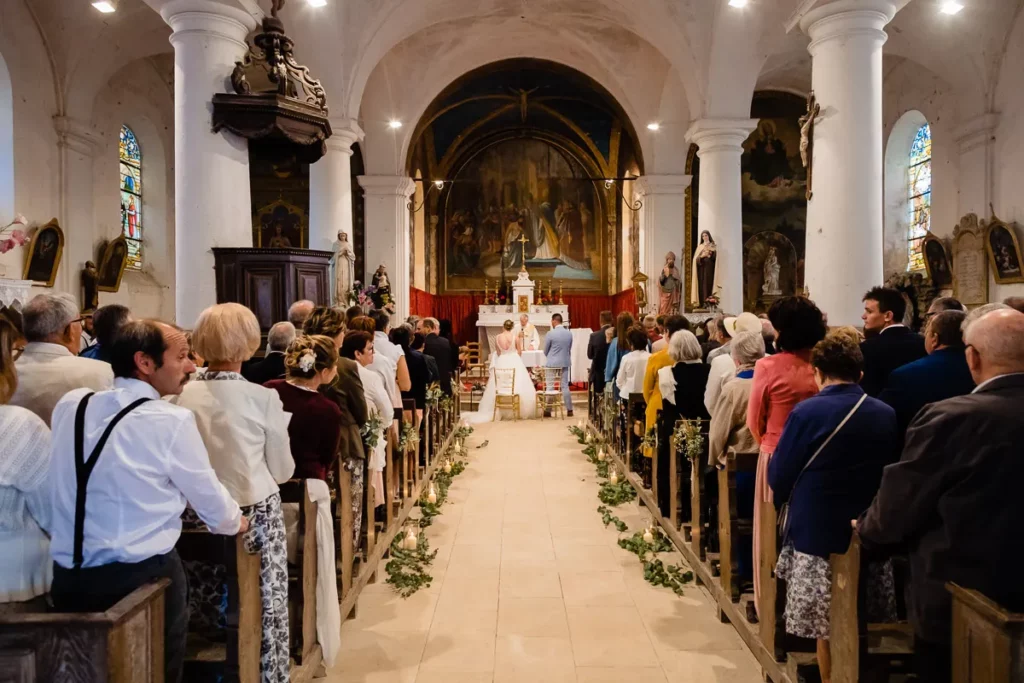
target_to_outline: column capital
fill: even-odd
[[[258,26],[258,19],[252,13],[241,8],[213,0],[170,0],[159,8],[160,15],[173,31],[170,40],[173,46],[183,35],[194,34],[218,37],[238,43],[247,50],[246,37]]]
[[[407,199],[413,194],[415,187],[415,181],[406,176],[364,175],[358,177],[358,181],[366,196],[395,196]]]
[[[92,126],[80,120],[65,116],[54,116],[53,121],[59,136],[58,144],[82,155],[91,157],[96,154],[101,143],[100,137]]]
[[[326,140],[326,144],[329,151],[344,153],[350,156],[353,152],[352,147],[355,143],[362,141],[365,137],[365,133],[354,119],[331,119],[332,135]]]
[[[635,182],[636,193],[647,196],[663,194],[668,195],[682,195],[691,184],[692,176],[683,174],[653,174],[640,176]]]
[[[721,119],[708,118],[695,121],[686,132],[686,139],[694,144],[698,145],[698,156],[713,151],[725,151],[734,152],[738,154],[742,153],[742,144],[758,125],[758,119]]]
[[[807,49],[812,55],[820,44],[831,40],[845,38],[855,35],[863,35],[872,37],[884,43],[887,37],[883,29],[895,16],[897,9],[894,0],[838,0],[815,7],[802,16],[799,21],[800,28],[812,39]]]
[[[989,112],[976,117],[958,126],[954,131],[954,138],[959,145],[960,154],[964,154],[984,145],[993,139],[1000,120],[999,113]]]

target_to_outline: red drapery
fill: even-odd
[[[422,317],[434,317],[434,303],[436,298],[434,294],[412,287],[410,289],[410,314]]]
[[[631,288],[622,291],[612,296],[612,304],[611,308],[616,316],[619,312],[627,311],[635,315],[637,307],[636,304],[635,290]]]

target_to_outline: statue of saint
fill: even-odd
[[[762,288],[763,294],[769,296],[780,296],[782,292],[779,285],[780,267],[775,247],[770,247],[765,261],[763,270],[764,274],[764,282]]]
[[[335,250],[334,263],[335,305],[346,306],[353,286],[353,279],[355,256],[351,248],[347,234],[343,231],[338,231],[338,243]]]
[[[81,273],[81,279],[83,290],[83,312],[94,312],[98,307],[98,272],[94,263],[91,260],[86,262],[85,266]]]
[[[372,297],[377,308],[383,308],[388,302],[393,301],[390,284],[385,265],[381,264],[372,276],[371,285],[377,289]]]
[[[715,293],[717,247],[709,231],[703,230],[700,236],[700,242],[695,251],[692,263],[693,271],[691,286],[691,300],[696,303],[698,307],[703,307],[706,299]]]
[[[665,264],[659,278],[660,291],[659,298],[658,313],[662,315],[677,314],[680,309],[682,286],[681,276],[676,264],[676,255],[670,251],[666,256]]]

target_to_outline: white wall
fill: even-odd
[[[1021,87],[1021,74],[1024,69],[1024,22],[1018,17],[1008,43],[993,101],[995,111],[999,116],[999,123],[995,134],[993,202],[996,214],[1003,221],[1017,223],[1017,236],[1024,242],[1024,91]],[[1009,296],[1024,296],[1024,284],[996,285],[993,278],[990,282],[990,300],[997,301]]]

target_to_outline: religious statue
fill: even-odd
[[[807,110],[805,115],[799,118],[800,132],[801,136],[800,145],[800,150],[802,165],[807,169],[806,198],[809,202],[813,196],[812,185],[813,157],[813,138],[815,119],[820,113],[820,106],[817,102],[813,90],[807,97]]]
[[[392,300],[390,284],[385,265],[381,264],[372,276],[371,285],[376,288],[373,298],[375,305],[379,308],[383,308],[386,304]]]
[[[98,307],[98,272],[94,263],[91,260],[86,262],[85,266],[81,273],[81,279],[83,290],[83,312],[94,312]]]
[[[347,305],[353,284],[355,256],[350,246],[348,235],[343,231],[338,231],[338,244],[335,251],[334,264],[335,304],[339,306]]]
[[[763,294],[767,296],[781,296],[782,292],[779,286],[780,266],[777,255],[775,246],[769,247],[768,254],[765,260],[763,269],[764,275],[764,281],[762,287]]]
[[[713,294],[715,290],[717,254],[717,247],[709,231],[703,230],[700,236],[700,241],[695,251],[692,263],[693,271],[691,286],[691,299],[699,307],[703,306],[707,298]]]
[[[665,264],[659,278],[660,291],[659,296],[658,313],[662,315],[675,314],[679,312],[681,299],[682,287],[680,272],[676,265],[676,254],[670,251],[666,256]]]

